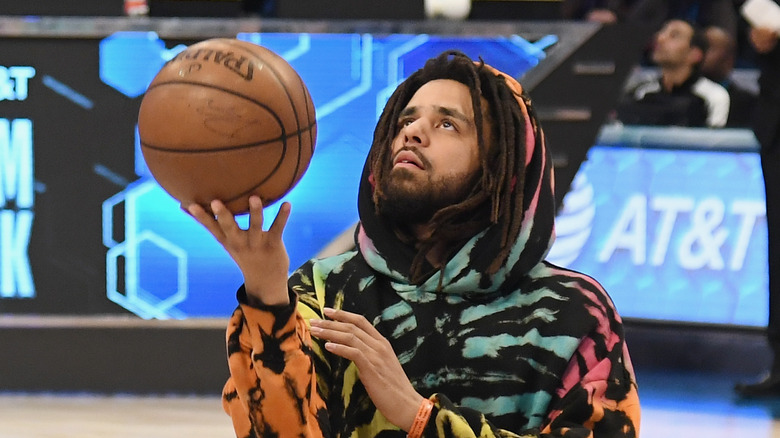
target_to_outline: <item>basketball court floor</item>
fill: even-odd
[[[229,419],[223,412],[218,396],[150,396],[75,394],[0,394],[0,438],[44,438],[67,437],[90,438],[214,438],[234,436]],[[644,372],[637,370],[643,413],[640,438],[732,438],[736,437],[755,438],[780,437],[780,406],[780,399],[749,402],[738,400],[730,390],[736,380],[756,377],[727,374],[709,374],[678,372]]]

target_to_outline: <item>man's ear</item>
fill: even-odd
[[[688,58],[690,64],[695,66],[701,64],[704,58],[704,51],[700,48],[695,46],[690,48],[692,49],[689,51]]]

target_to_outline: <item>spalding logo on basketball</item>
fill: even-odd
[[[138,123],[142,154],[155,180],[184,207],[195,202],[207,208],[211,200],[220,199],[234,213],[248,212],[248,196],[258,194],[267,206],[290,192],[309,166],[316,140],[316,119],[314,106],[307,88],[297,72],[282,58],[264,47],[237,39],[217,38],[203,41],[192,45],[165,64],[150,84],[141,102]]]

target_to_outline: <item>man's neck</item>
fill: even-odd
[[[425,240],[430,237],[432,231],[428,224],[413,224],[409,226],[409,228],[412,234],[417,241]]]
[[[681,85],[693,75],[693,68],[689,66],[685,65],[684,66],[674,67],[665,67],[661,69],[662,73],[661,82],[664,90],[668,92],[672,90],[673,88]]]
[[[437,267],[441,266],[446,261],[444,260],[446,245],[444,242],[438,242],[426,255],[426,259],[432,266]],[[416,241],[418,242],[429,239],[433,231],[428,224],[416,224],[410,226],[410,230],[414,236]]]

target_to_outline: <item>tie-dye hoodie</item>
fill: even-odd
[[[528,118],[528,149],[522,230],[505,264],[492,276],[485,272],[499,248],[501,233],[494,225],[470,239],[441,269],[434,271],[422,285],[411,284],[407,275],[415,250],[399,241],[389,227],[375,214],[367,170],[362,176],[359,197],[360,228],[356,234],[357,250],[306,263],[289,278],[291,306],[257,308],[246,305],[245,291],[239,290],[240,305],[230,320],[227,335],[230,376],[224,390],[224,404],[239,437],[279,436],[402,437],[406,434],[387,421],[375,407],[361,383],[356,365],[325,350],[321,341],[309,335],[306,320],[323,317],[321,308],[327,306],[364,315],[390,342],[414,388],[436,406],[424,431],[424,437],[528,436],[561,437],[637,437],[639,426],[639,400],[620,318],[606,292],[592,278],[542,261],[554,237],[554,203],[550,160],[528,100],[518,99]],[[520,94],[520,85],[508,77],[508,85]]]

